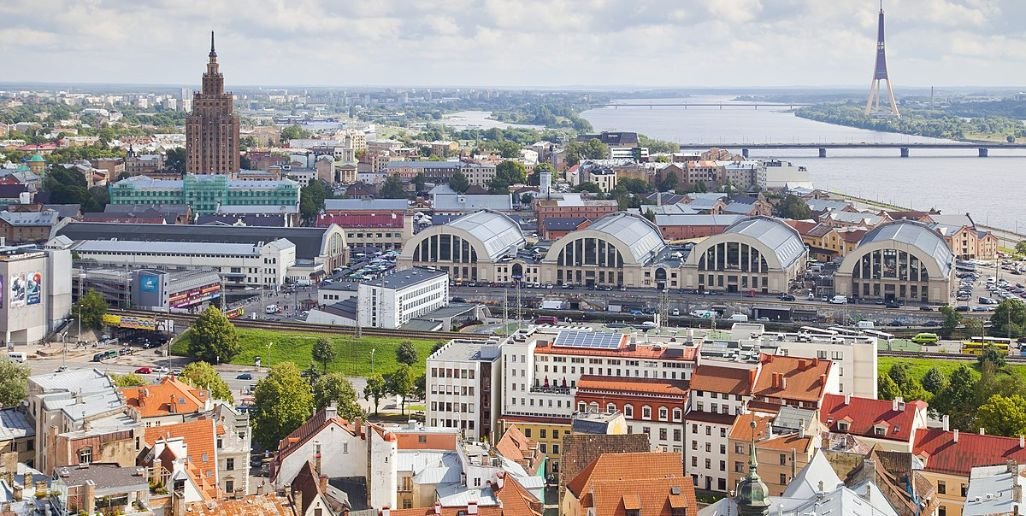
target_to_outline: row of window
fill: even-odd
[[[586,412],[589,407],[596,413],[600,409],[599,404],[594,401],[587,405],[584,401],[579,401],[577,405],[578,412]],[[641,407],[641,420],[652,420],[653,408],[647,404]],[[658,409],[658,421],[670,421],[670,410],[666,407],[660,406]],[[634,419],[635,412],[633,404],[624,404],[622,411],[626,419]],[[673,422],[679,422],[683,421],[683,410],[676,406],[672,411]],[[615,414],[618,410],[616,404],[612,403],[607,403],[605,408],[607,414]]]

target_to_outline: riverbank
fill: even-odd
[[[819,104],[795,109],[795,116],[806,119],[840,126],[894,133],[911,136],[938,138],[975,143],[1014,143],[1017,137],[1026,136],[1022,122],[1009,117],[997,116],[962,117],[944,112],[940,109],[932,110],[904,108],[901,117],[889,117],[869,116],[865,114],[862,106],[851,103],[843,104]]]

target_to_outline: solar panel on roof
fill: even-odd
[[[618,349],[622,338],[621,334],[602,332],[562,331],[555,338],[554,346],[583,349]]]

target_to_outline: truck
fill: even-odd
[[[729,321],[742,322],[747,322],[749,321],[749,317],[745,314],[736,313],[731,315],[728,319]]]
[[[832,304],[847,304],[847,300],[846,296],[838,295],[836,295],[831,298],[829,302]]]

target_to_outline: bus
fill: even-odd
[[[993,337],[973,337],[962,342],[961,352],[964,354],[979,355],[988,347],[993,347],[1003,354],[1007,355],[1009,351],[1015,344],[1014,339]]]
[[[227,310],[224,315],[229,319],[234,319],[243,317],[245,315],[245,311],[243,307],[238,307],[233,309]]]
[[[924,345],[929,345],[936,344],[939,340],[939,336],[933,333],[922,332],[924,333],[919,333],[914,336],[911,341],[917,344]]]
[[[119,351],[116,349],[95,353],[92,359],[93,362],[100,362],[104,360],[115,358],[119,356]]]

